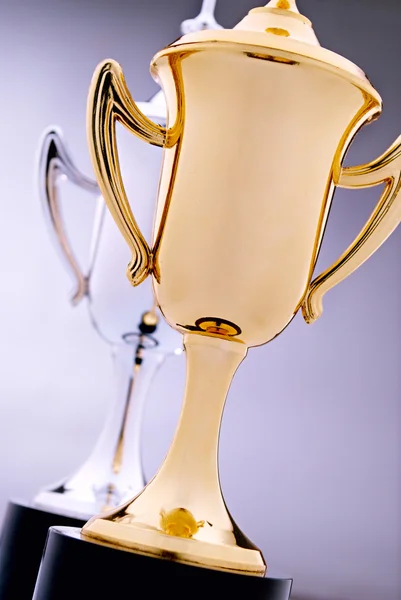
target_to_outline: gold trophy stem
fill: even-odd
[[[174,439],[159,475],[176,478],[180,486],[185,479],[185,487],[207,488],[211,491],[220,493],[218,470],[218,444],[221,421],[227,393],[236,370],[246,354],[247,349],[244,345],[201,335],[187,334],[183,337],[187,358],[187,376],[184,400],[179,422]]]
[[[143,491],[133,501],[108,514],[95,517],[86,524],[82,531],[83,535],[89,536],[108,543],[114,543],[137,551],[160,556],[173,555],[175,560],[204,566],[263,575],[266,567],[260,552],[237,528],[226,508],[220,487],[218,468],[218,447],[220,427],[226,396],[235,372],[247,353],[247,347],[243,344],[219,338],[190,333],[183,336],[187,359],[187,378],[183,406],[174,439],[166,458],[159,472]]]

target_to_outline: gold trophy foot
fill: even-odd
[[[158,473],[141,493],[127,503],[106,514],[95,516],[83,527],[82,535],[94,541],[140,553],[207,568],[258,576],[264,576],[266,568],[261,552],[240,531],[228,512],[222,495],[218,473],[217,449],[221,418],[227,391],[233,375],[246,354],[246,345],[221,338],[221,330],[227,331],[227,322],[220,319],[207,318],[199,324],[206,328],[220,329],[211,337],[196,332],[185,334],[184,339],[188,367],[191,377],[187,381],[182,411],[174,438],[168,453]],[[232,327],[233,334],[238,331]],[[208,376],[204,376],[206,367]]]
[[[118,521],[113,521],[102,518],[95,518],[85,525],[81,531],[81,536],[102,543],[138,553],[144,554],[197,566],[263,577],[266,571],[266,566],[261,552],[254,547],[241,547],[232,543],[212,542],[194,538],[201,530],[212,528],[212,524],[202,521],[197,521],[191,513],[182,507],[167,512],[161,510],[160,529],[137,521],[133,521],[132,517],[125,516]]]

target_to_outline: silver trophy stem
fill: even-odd
[[[86,296],[91,322],[101,337],[111,345],[115,375],[115,401],[101,434],[90,456],[72,476],[44,489],[32,501],[36,507],[55,513],[86,519],[109,508],[114,507],[141,491],[145,484],[141,458],[141,423],[145,398],[156,370],[160,367],[169,351],[159,351],[158,341],[150,336],[156,330],[158,320],[152,311],[142,314],[142,321],[134,333],[124,335],[120,342],[112,344],[104,334],[93,310],[90,283],[94,266],[98,257],[99,244],[103,233],[106,208],[96,183],[80,173],[67,150],[60,128],[51,127],[43,135],[39,153],[38,180],[40,196],[49,228],[64,259],[64,263],[76,281],[76,291],[73,297],[74,305]],[[89,268],[84,272],[75,256],[62,218],[59,193],[59,181],[63,176],[78,187],[98,196],[96,213],[89,259]]]
[[[139,336],[137,346],[124,343],[114,347],[115,387],[115,401],[101,434],[90,456],[74,475],[60,483],[40,492],[34,499],[34,505],[39,508],[76,517],[88,518],[97,513],[119,505],[125,498],[134,496],[143,489],[145,482],[142,466],[140,440],[140,431],[145,397],[155,373],[165,359],[165,354],[159,353],[157,349],[145,348]]]

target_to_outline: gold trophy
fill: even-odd
[[[381,98],[362,71],[350,61],[320,46],[309,20],[299,13],[294,0],[273,0],[263,7],[253,9],[234,29],[190,33],[156,54],[151,64],[151,74],[164,90],[168,108],[167,128],[155,124],[139,111],[128,90],[120,66],[110,59],[97,66],[88,101],[89,144],[96,176],[104,198],[133,255],[127,271],[131,284],[138,285],[150,275],[156,300],[168,324],[183,334],[187,360],[187,377],[183,407],[174,439],[160,471],[140,494],[119,508],[91,519],[81,531],[84,538],[134,551],[210,568],[263,577],[267,567],[261,553],[238,528],[227,510],[220,487],[218,468],[218,440],[223,409],[230,384],[249,347],[267,343],[281,333],[300,308],[308,324],[321,316],[323,295],[361,265],[385,241],[399,222],[401,207],[401,137],[375,161],[358,167],[342,168],[343,159],[352,140],[360,128],[381,114]],[[151,245],[144,239],[133,216],[120,173],[115,128],[118,121],[144,141],[165,148]],[[381,198],[363,230],[335,264],[312,280],[335,187],[360,188],[385,183]]]

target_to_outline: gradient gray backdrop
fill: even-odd
[[[401,596],[400,566],[401,562],[401,368],[401,233],[399,229],[364,267],[327,295],[322,319],[308,327],[299,314],[288,329],[271,344],[252,351],[234,380],[225,412],[220,449],[221,479],[228,506],[240,526],[262,549],[269,564],[295,578],[294,597],[305,600],[398,600]],[[92,73],[99,60],[111,56],[121,63],[135,99],[145,100],[158,89],[147,71],[152,54],[178,37],[180,22],[199,13],[200,0],[1,0],[0,45],[2,64],[0,107],[0,247],[1,265],[0,320],[0,517],[10,497],[28,499],[42,486],[70,472],[85,459],[103,423],[111,393],[111,368],[109,351],[90,328],[84,303],[74,311],[67,302],[70,284],[48,237],[34,186],[34,158],[40,133],[49,124],[61,125],[79,166],[91,174],[85,134],[86,96]],[[299,0],[299,8],[312,19],[321,44],[352,59],[365,71],[384,98],[384,112],[379,121],[358,134],[346,164],[368,161],[383,151],[401,131],[401,2],[395,0]],[[144,424],[144,462],[148,476],[152,475],[166,452],[179,411],[185,361],[178,359],[160,374],[153,386]],[[336,194],[317,270],[329,265],[344,250],[365,221],[380,193],[378,189]],[[81,196],[69,218],[74,221],[75,241],[83,254],[87,246],[94,204]],[[233,26],[255,4],[253,0],[219,0],[216,18],[226,27]]]

